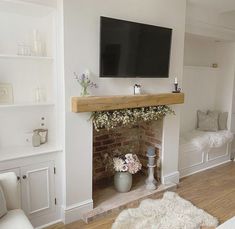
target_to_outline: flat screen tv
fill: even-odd
[[[165,78],[169,77],[170,56],[171,46],[172,29],[121,20],[105,17],[101,17],[100,30],[100,77],[125,77],[129,78],[131,77],[154,78]]]

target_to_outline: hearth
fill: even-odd
[[[176,189],[176,185],[171,183],[166,185],[160,184],[156,190],[146,190],[145,186],[145,182],[146,176],[143,174],[139,173],[134,176],[132,189],[126,193],[120,193],[115,190],[113,185],[113,181],[110,179],[95,185],[93,192],[93,198],[94,206],[93,210],[84,213],[83,216],[84,221],[90,222],[100,217],[102,217],[108,214],[117,213],[123,209],[128,208],[137,207],[142,200],[148,198],[153,198],[153,199],[161,197],[164,191],[169,190],[173,191]]]

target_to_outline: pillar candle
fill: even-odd
[[[174,82],[176,84],[178,84],[178,80],[176,76]]]
[[[154,156],[155,154],[155,148],[151,146],[149,147],[148,147],[147,151],[147,155],[150,156]]]

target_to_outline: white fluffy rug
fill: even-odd
[[[112,226],[112,229],[198,229],[202,226],[218,226],[218,220],[214,217],[207,213],[205,211],[194,206],[188,201],[180,197],[176,193],[170,192],[166,192],[162,199],[156,200],[149,199],[143,200],[138,208],[128,209],[121,212]]]

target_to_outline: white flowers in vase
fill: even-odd
[[[136,154],[132,154],[128,153],[130,154],[126,154],[122,157],[115,157],[113,158],[113,162],[114,170],[117,172],[129,172],[130,174],[134,174],[141,170],[142,166],[142,165],[139,160]]]

